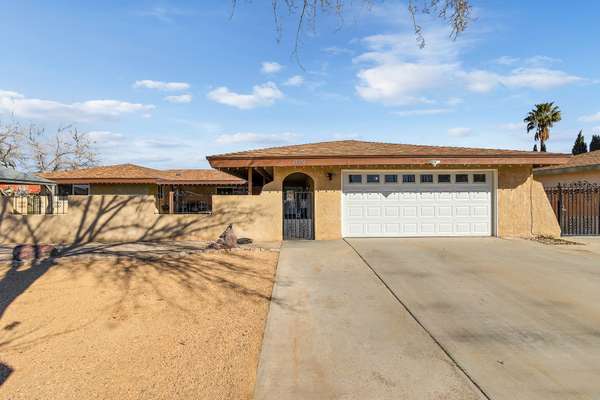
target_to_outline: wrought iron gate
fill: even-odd
[[[284,192],[283,205],[283,236],[284,240],[296,240],[301,239],[310,240],[314,239],[313,218],[313,193],[305,191],[294,191],[290,190]]]
[[[580,182],[572,184],[560,185],[550,188],[546,188],[546,193],[561,227],[562,235],[566,236],[585,235],[600,235],[600,185],[586,182]]]

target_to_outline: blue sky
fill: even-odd
[[[0,16],[0,34],[3,39],[3,60],[0,64],[0,112],[4,118],[34,123],[52,130],[62,124],[74,124],[81,130],[92,132],[104,164],[131,162],[161,168],[207,166],[204,156],[242,149],[346,138],[403,143],[531,149],[534,139],[524,131],[523,117],[536,102],[555,101],[563,111],[563,120],[553,129],[548,151],[569,151],[580,128],[589,140],[593,132],[600,133],[600,53],[598,49],[600,2],[576,3],[567,10],[561,2],[535,1],[474,1],[476,18],[467,31],[455,41],[449,40],[447,26],[421,16],[426,43],[425,49],[419,50],[402,2],[386,1],[369,11],[358,8],[349,11],[342,28],[333,16],[320,19],[316,32],[306,32],[300,51],[301,68],[292,56],[294,20],[284,20],[282,41],[278,44],[269,1],[242,2],[230,20],[230,1],[199,1],[106,1],[102,2],[52,1],[7,2]]]

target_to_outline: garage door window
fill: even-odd
[[[429,174],[423,174],[421,175],[420,176],[420,182],[423,183],[433,183],[433,175]]]
[[[447,174],[440,174],[442,175],[438,175],[438,183],[450,183],[451,181],[451,175]]]
[[[398,182],[398,178],[397,175],[392,175],[386,174],[384,180],[385,178],[385,183],[396,183]]]
[[[484,174],[474,174],[473,177],[473,182],[476,183],[485,183],[486,181],[486,175]]]
[[[362,175],[356,175],[353,174],[349,175],[349,183],[352,184],[360,184],[362,181]]]
[[[468,183],[468,174],[456,174],[455,177],[455,183]]]
[[[413,174],[407,174],[402,176],[402,182],[405,183],[415,183],[415,175]]]
[[[378,175],[373,175],[369,174],[368,176],[367,174],[367,183],[379,183],[380,181],[380,176]]]

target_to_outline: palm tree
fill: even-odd
[[[549,130],[555,122],[561,121],[561,113],[559,107],[550,102],[551,103],[546,103],[536,104],[533,110],[530,111],[524,121],[527,125],[527,133],[535,129],[535,142],[540,141],[540,151],[545,151],[545,143],[549,138]]]

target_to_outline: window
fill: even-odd
[[[420,176],[420,182],[423,183],[433,183],[433,175],[431,174],[423,174],[421,175]]]
[[[387,183],[397,183],[398,181],[398,176],[396,175],[386,174],[384,178],[386,184]]]
[[[89,192],[90,188],[89,184],[75,184],[72,186],[73,190],[73,195],[89,195]]]
[[[485,183],[486,181],[486,174],[473,174],[473,183]]]
[[[468,174],[456,174],[455,177],[455,183],[468,183]]]
[[[381,176],[377,175],[368,174],[367,177],[367,183],[379,183],[380,181],[380,177]]]
[[[407,174],[402,176],[402,182],[405,183],[415,183],[415,175],[413,174]]]
[[[353,174],[349,175],[349,183],[352,184],[357,184],[362,183],[362,175],[356,175]]]
[[[68,184],[62,184],[58,185],[58,194],[59,196],[63,196],[72,195],[73,191],[73,189],[72,185]]]
[[[441,174],[439,175],[438,176],[438,183],[450,183],[451,181],[451,175],[449,174]]]

